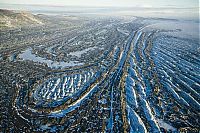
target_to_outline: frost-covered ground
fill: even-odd
[[[116,9],[101,11],[101,9],[93,13],[90,12],[93,8],[82,13],[73,12],[67,13],[67,10],[60,16],[58,11],[50,15],[39,14],[46,21],[46,25],[41,27],[26,27],[19,29],[9,29],[2,32],[1,40],[2,44],[6,48],[0,49],[0,87],[2,91],[0,93],[1,98],[0,107],[1,114],[0,121],[0,129],[4,132],[105,132],[153,132],[157,133],[162,132],[200,132],[200,118],[199,114],[200,108],[200,53],[199,30],[199,23],[195,18],[195,13],[191,17],[171,15],[176,11],[181,11],[190,12],[190,10],[179,9],[172,9],[173,13],[168,10],[162,10],[144,9],[143,15],[139,9],[133,9],[119,10]],[[160,11],[165,12],[164,16]]]
[[[74,61],[66,62],[61,62],[63,61],[59,62],[50,60],[40,57],[39,57],[34,54],[32,54],[32,50],[33,49],[29,48],[26,50],[22,52],[24,53],[20,54],[19,53],[19,58],[23,60],[28,60],[36,62],[41,63],[47,64],[48,67],[53,68],[62,68],[75,66],[80,65],[82,65],[82,63],[78,63]]]

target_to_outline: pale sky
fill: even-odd
[[[101,6],[105,6],[124,7],[184,7],[182,8],[189,7],[199,7],[199,0],[0,0],[0,3],[17,4],[32,4],[46,5],[65,6],[94,6],[96,7]]]

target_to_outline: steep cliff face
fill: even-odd
[[[0,9],[0,28],[17,27],[25,26],[30,25],[40,25],[44,24],[43,20],[41,19],[36,15],[34,15],[28,12],[20,11],[16,11]]]

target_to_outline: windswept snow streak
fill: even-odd
[[[200,90],[200,64],[199,43],[195,39],[181,37],[177,33],[182,33],[182,29],[170,28],[157,28],[165,21],[176,21],[176,20],[133,18],[129,20],[125,16],[120,18],[116,17],[100,17],[93,20],[89,17],[83,22],[79,22],[77,29],[59,29],[63,32],[55,31],[54,39],[43,41],[34,46],[22,47],[20,52],[15,51],[16,59],[8,62],[14,65],[20,65],[21,63],[39,71],[36,73],[27,71],[26,75],[8,74],[12,77],[17,75],[17,79],[11,79],[12,91],[6,89],[6,79],[0,80],[0,84],[2,99],[12,98],[12,104],[0,101],[0,104],[5,104],[5,107],[1,106],[0,110],[2,114],[0,119],[1,125],[5,126],[1,120],[2,118],[8,123],[6,112],[11,107],[14,123],[17,132],[104,132],[112,133],[119,132],[143,133],[178,132],[199,132]],[[9,67],[9,65],[2,61],[2,65]],[[3,60],[6,54],[1,54]],[[33,78],[26,78],[32,74]],[[22,70],[17,70],[13,67],[17,72]],[[4,68],[0,67],[3,72]],[[10,95],[11,91],[13,96]]]

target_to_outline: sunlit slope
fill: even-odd
[[[40,18],[35,15],[31,14],[27,12],[19,11],[21,12],[15,11],[0,9],[0,28],[17,27],[31,25],[40,25],[45,23],[40,19]]]

